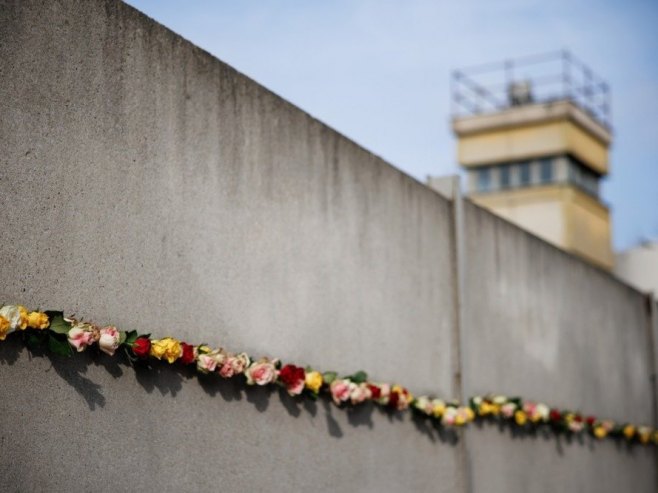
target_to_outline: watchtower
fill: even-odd
[[[600,182],[609,172],[609,150],[612,134],[610,123],[610,95],[608,85],[579,60],[566,51],[457,70],[452,74],[452,128],[458,139],[458,161],[467,173],[467,195],[476,203],[563,249],[606,269],[612,269],[611,229],[608,207],[600,200]]]

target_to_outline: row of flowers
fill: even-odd
[[[182,365],[195,365],[197,371],[204,374],[215,373],[226,379],[243,375],[248,385],[280,385],[292,396],[306,395],[315,398],[321,393],[327,393],[337,406],[358,405],[367,401],[398,411],[410,410],[443,426],[456,427],[463,426],[476,420],[493,420],[502,421],[519,428],[548,427],[556,432],[577,435],[587,433],[598,439],[615,437],[642,444],[658,444],[658,431],[650,427],[612,421],[569,411],[551,408],[545,404],[497,395],[472,397],[467,405],[425,396],[415,396],[402,386],[369,381],[366,373],[361,371],[349,376],[340,377],[334,372],[320,372],[309,367],[304,368],[291,364],[283,364],[277,359],[262,358],[255,360],[245,353],[231,353],[222,348],[213,348],[205,344],[193,345],[168,336],[158,339],[132,331],[121,331],[113,326],[102,327],[70,317],[66,319],[61,312],[29,311],[21,305],[7,305],[0,308],[0,342],[13,332],[22,332],[29,347],[44,346],[62,356],[84,351],[91,346],[97,346],[100,351],[112,356],[123,346],[129,357],[136,359],[152,358]]]

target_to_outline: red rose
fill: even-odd
[[[562,417],[560,411],[556,409],[552,409],[550,412],[550,420],[554,422],[560,421]]]
[[[586,422],[590,427],[593,426],[596,420],[597,419],[593,416],[590,416],[586,418]]]
[[[182,354],[179,360],[183,365],[188,365],[194,363],[195,359],[194,351],[194,347],[184,342],[181,343],[182,350]]]
[[[304,388],[305,376],[305,372],[303,368],[290,364],[286,364],[279,372],[279,379],[284,385],[289,394],[294,395],[300,395]]]
[[[134,342],[132,346],[132,350],[135,355],[142,358],[148,357],[150,350],[151,344],[150,340],[146,337],[138,337]]]
[[[577,414],[574,417],[574,421],[578,423],[582,422],[583,420],[582,416]]]
[[[381,396],[381,389],[375,385],[369,384],[368,383],[368,387],[371,393],[372,397],[372,399],[376,400],[380,398]]]
[[[397,408],[398,406],[399,397],[400,397],[399,393],[395,391],[391,391],[389,398],[388,405],[393,408]]]

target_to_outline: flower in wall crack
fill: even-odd
[[[9,320],[2,316],[0,316],[0,341],[1,341],[5,340],[6,336],[12,331],[11,326]]]
[[[572,432],[579,433],[583,431],[585,424],[583,418],[579,414],[569,413],[564,414],[564,419],[568,429]]]
[[[319,392],[323,384],[323,378],[321,373],[317,371],[310,371],[305,374],[305,387],[312,392],[317,395]]]
[[[266,385],[275,381],[277,374],[276,366],[277,360],[270,361],[268,358],[263,358],[255,362],[254,362],[246,369],[245,374],[248,385],[254,385],[254,384],[262,386]]]
[[[149,355],[151,346],[151,342],[148,337],[138,337],[134,342],[132,346],[132,351],[136,356],[141,358],[145,358]]]
[[[421,396],[413,401],[413,407],[424,414],[430,416],[432,415],[433,409],[432,401],[426,396]]]
[[[100,329],[100,337],[98,342],[100,350],[111,356],[113,356],[120,343],[120,334],[116,327],[108,326]]]
[[[202,373],[214,372],[218,367],[221,368],[227,357],[222,349],[212,350],[206,346],[203,346],[199,348],[196,360],[197,362],[197,370]]]
[[[451,404],[446,407],[441,420],[441,423],[445,426],[463,426],[475,419],[475,412],[470,407],[464,406],[459,406]]]
[[[293,396],[295,395],[299,395],[303,392],[305,385],[305,380],[306,374],[303,368],[291,364],[287,364],[280,369],[278,376],[279,380],[285,387],[289,395]]]
[[[527,423],[528,419],[528,416],[526,412],[522,410],[516,410],[514,414],[514,419],[517,425],[519,426],[523,426]]]
[[[413,395],[405,388],[399,385],[394,385],[391,389],[388,405],[391,407],[400,411],[407,409],[413,399]]]
[[[594,436],[599,439],[602,439],[606,437],[608,433],[606,429],[604,427],[600,426],[594,426],[593,431]]]
[[[455,425],[462,426],[469,423],[473,421],[475,417],[474,411],[469,407],[463,406],[457,407],[457,415],[455,421]]]
[[[595,421],[592,425],[592,431],[595,437],[599,439],[605,438],[614,428],[614,422],[610,420],[606,420],[602,421]]]
[[[330,383],[330,392],[333,400],[336,405],[339,405],[343,402],[349,400],[351,391],[350,386],[351,381],[344,379],[336,379]]]
[[[508,401],[507,397],[501,395],[493,396],[488,395],[484,397],[478,396],[471,399],[471,401],[477,411],[478,415],[482,417],[497,416],[501,413],[502,406],[509,402]]]
[[[192,345],[188,344],[184,342],[181,342],[181,352],[180,363],[184,365],[189,365],[195,362],[196,356],[197,356],[197,352],[196,348]]]
[[[50,324],[50,322],[47,314],[42,312],[34,311],[27,314],[27,323],[28,327],[41,330],[48,328]]]
[[[552,423],[556,424],[560,422],[562,419],[562,413],[557,409],[551,409],[549,413],[549,419]]]
[[[83,322],[78,322],[73,319],[66,319],[73,324],[71,328],[68,332],[67,337],[69,344],[75,348],[77,352],[85,351],[86,347],[96,342],[100,339],[100,330],[95,326],[91,324]]]
[[[228,355],[222,364],[219,371],[220,375],[224,378],[231,378],[236,375],[242,374],[245,370],[250,364],[250,360],[249,356],[245,353],[241,353],[237,355]]]
[[[166,337],[162,339],[155,339],[151,341],[150,355],[160,360],[164,358],[167,362],[171,364],[177,360],[182,355],[182,349],[179,341],[170,337]]]
[[[21,305],[7,305],[0,308],[0,316],[7,320],[9,323],[9,330],[5,334],[5,335],[16,330],[24,330],[28,325],[28,313],[25,307]]]
[[[642,444],[647,444],[650,442],[652,434],[652,430],[650,427],[644,426],[640,426],[637,430],[637,434],[639,439]]]
[[[537,423],[541,421],[547,421],[549,417],[550,409],[545,404],[526,401],[523,405],[523,410],[526,414],[529,419],[532,423]]]
[[[510,419],[514,417],[514,415],[518,408],[517,404],[514,402],[507,402],[501,406],[500,411],[501,415],[505,418]]]
[[[351,403],[355,405],[363,402],[370,399],[372,395],[370,389],[366,383],[357,384],[351,381],[350,386],[350,396],[349,396]]]
[[[379,391],[379,395],[377,399],[376,397],[377,402],[381,405],[388,405],[390,400],[391,392],[391,388],[390,384],[384,383],[378,385]]]
[[[457,407],[451,406],[447,406],[444,410],[441,420],[442,425],[447,426],[452,426],[456,425],[457,418],[458,414],[458,410]]]
[[[446,409],[446,404],[443,400],[439,399],[434,399],[431,401],[432,411],[432,416],[435,418],[441,418],[443,415]]]

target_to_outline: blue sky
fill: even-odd
[[[449,75],[454,68],[567,48],[611,84],[614,137],[610,176],[605,182],[602,195],[612,210],[615,248],[625,248],[644,238],[658,238],[658,2],[654,0],[601,1],[585,0],[468,0],[452,1],[426,0],[213,0],[128,0],[130,4],[417,178],[456,172],[455,143],[449,127]]]

